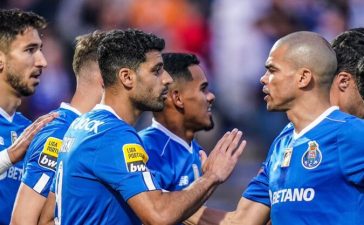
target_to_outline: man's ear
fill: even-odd
[[[0,70],[1,72],[4,68],[5,60],[5,55],[1,50],[0,53]]]
[[[122,85],[123,85],[128,88],[132,88],[134,84],[135,74],[131,69],[125,68],[121,68],[118,73],[118,77]]]
[[[335,83],[339,86],[338,87],[341,92],[345,92],[345,91],[350,85],[350,83],[353,79],[352,75],[349,73],[345,72],[341,72],[338,74],[337,75],[335,79]]]
[[[181,93],[176,88],[175,90],[171,90],[171,96],[173,103],[174,104],[176,108],[178,108],[182,109],[184,106],[183,99]]]
[[[311,82],[313,78],[313,76],[312,71],[306,68],[302,68],[298,70],[299,79],[298,80],[298,87],[300,88],[304,88],[308,86]]]

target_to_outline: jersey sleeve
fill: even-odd
[[[161,187],[165,190],[169,190],[172,180],[173,182],[174,171],[170,164],[171,162],[164,157],[163,157],[158,153],[161,151],[158,151],[152,148],[157,148],[160,146],[154,146],[148,145],[146,150],[149,157],[149,161],[148,159],[147,165],[155,179]]]
[[[364,140],[363,136],[364,132],[364,122],[358,119],[357,120],[349,121],[343,125],[339,131],[337,141],[339,160],[340,168],[343,174],[348,181],[357,185],[364,187]]]
[[[140,140],[136,133],[131,131],[117,132],[104,138],[103,141],[97,149],[93,170],[95,175],[102,181],[110,185],[115,190],[121,194],[125,201],[134,196],[142,192],[150,191],[160,189],[159,185],[154,179],[146,166],[146,164],[148,157]]]
[[[271,206],[269,192],[269,180],[267,166],[267,161],[263,163],[261,168],[258,173],[252,180],[242,195],[244,197],[252,201],[261,203],[269,207]]]
[[[60,149],[62,144],[62,140],[56,137],[58,135],[51,135],[45,134],[40,133],[40,135],[34,139],[28,150],[29,154],[28,160],[24,166],[24,174],[22,178],[22,182],[44,197],[47,197],[49,192],[51,183],[56,169],[58,153]]]

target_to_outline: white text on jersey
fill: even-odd
[[[96,120],[91,120],[88,118],[78,118],[72,123],[71,127],[76,130],[79,129],[85,130],[87,131],[91,131],[95,133],[98,133],[98,127],[103,124],[104,124],[104,122]]]
[[[278,191],[273,192],[269,191],[270,196],[272,205],[277,203],[284,202],[299,202],[304,201],[308,202],[313,200],[315,196],[315,190],[312,188],[296,188],[292,189],[288,188],[290,189],[282,189]]]

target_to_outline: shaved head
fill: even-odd
[[[332,82],[336,71],[337,65],[337,61],[335,53],[328,42],[322,37],[316,33],[303,31],[292,33],[278,40],[274,46],[273,46],[272,50],[277,48],[282,47],[286,48],[285,58],[298,68],[306,68],[312,71],[315,75],[320,86],[330,88]]]

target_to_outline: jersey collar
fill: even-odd
[[[161,131],[167,135],[169,137],[176,142],[180,144],[187,150],[191,153],[193,152],[192,145],[192,141],[190,146],[185,140],[184,140],[173,133],[161,124],[158,122],[153,118],[152,119],[152,124],[151,126]]]
[[[94,108],[93,110],[104,110],[108,111],[114,115],[120,120],[122,120],[110,106],[103,104],[97,104]]]
[[[63,102],[62,102],[60,106],[60,108],[66,109],[71,111],[78,115],[79,117],[82,113],[75,108],[70,105],[70,104]]]
[[[326,110],[312,122],[307,126],[299,133],[297,135],[296,130],[294,130],[293,137],[295,140],[299,138],[312,129],[317,125],[329,115],[334,111],[339,109],[339,107],[337,106],[332,106]]]
[[[4,117],[8,122],[12,123],[13,121],[13,120],[15,113],[14,113],[11,115],[10,115],[4,110],[0,107],[0,115]]]

